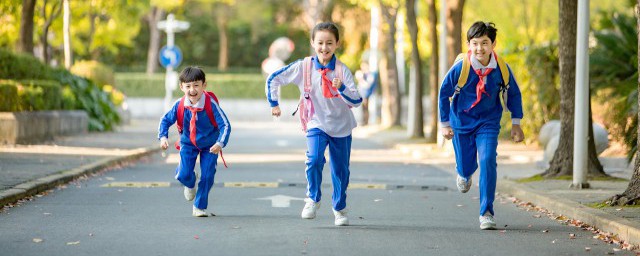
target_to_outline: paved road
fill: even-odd
[[[455,188],[451,163],[427,164],[416,162],[401,152],[384,148],[370,139],[355,138],[353,144],[351,187],[348,191],[348,202],[351,227],[334,227],[330,204],[330,172],[325,170],[324,201],[316,219],[304,220],[299,218],[305,190],[304,165],[305,139],[295,123],[256,122],[252,123],[235,123],[230,146],[224,151],[230,169],[219,168],[210,198],[210,209],[216,217],[196,218],[191,216],[191,204],[183,199],[181,186],[172,178],[177,160],[174,150],[164,159],[159,153],[132,165],[72,183],[0,214],[0,255],[577,255],[630,254],[630,252],[614,252],[615,247],[592,238],[593,234],[545,217],[535,218],[538,213],[524,211],[505,199],[498,200],[495,206],[499,231],[481,231],[478,226],[478,193],[475,187],[469,194],[460,194]],[[275,196],[289,200],[268,200]],[[138,185],[151,187],[129,187]]]

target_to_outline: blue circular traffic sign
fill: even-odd
[[[182,59],[182,54],[180,50],[177,46],[169,47],[165,46],[160,50],[159,59],[160,63],[163,67],[167,68],[172,67],[170,68],[175,68],[181,63]]]

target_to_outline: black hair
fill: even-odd
[[[328,31],[334,35],[337,43],[339,40],[339,32],[338,28],[336,24],[332,22],[323,22],[318,24],[312,29],[311,36],[311,40],[313,41],[315,37],[316,32],[321,31]]]
[[[469,41],[474,38],[478,38],[484,36],[488,36],[492,43],[495,42],[497,31],[493,22],[489,22],[477,21],[470,27],[467,33],[467,42],[471,42]]]
[[[188,66],[181,71],[179,77],[180,83],[182,83],[198,81],[206,82],[205,75],[204,71],[200,68],[195,66]]]

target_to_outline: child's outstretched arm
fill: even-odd
[[[227,117],[223,110],[220,107],[218,103],[211,99],[212,108],[214,116],[220,132],[217,140],[214,146],[212,146],[210,152],[217,154],[223,148],[227,145],[230,135],[231,130],[231,126]]]
[[[265,88],[266,97],[270,104],[271,108],[278,106],[279,94],[278,88],[285,85],[290,84],[296,84],[303,91],[303,86],[302,60],[298,60],[270,74],[266,81]]]
[[[332,82],[332,86],[338,90],[343,99],[348,105],[352,107],[356,107],[360,106],[362,102],[362,98],[357,89],[352,75],[348,68],[343,64],[343,74],[344,82],[339,78],[334,78]]]
[[[178,100],[173,106],[161,119],[159,123],[158,132],[158,138],[160,141],[160,145],[162,149],[164,149],[168,148],[168,131],[171,126],[176,122],[177,118],[177,112]],[[165,146],[166,143],[166,148]]]

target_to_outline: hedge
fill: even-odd
[[[261,73],[250,73],[220,74],[212,73],[206,74],[207,84],[207,90],[213,91],[221,98],[265,99],[265,83],[266,79]],[[144,73],[116,73],[116,87],[123,92],[129,97],[138,97],[161,98],[165,96],[164,82],[165,74],[158,74],[148,75]],[[286,99],[297,99],[300,95],[298,88],[294,86],[286,86],[281,88],[281,98]],[[178,88],[172,92],[174,97],[179,97],[184,95]]]
[[[4,111],[11,112],[19,110],[18,99],[19,101],[18,91],[18,87],[16,82],[11,80],[0,80],[0,111]]]

